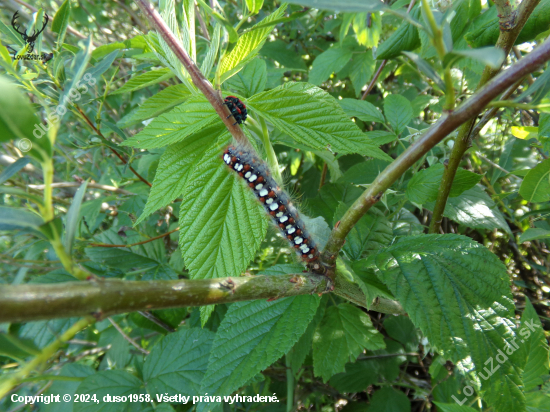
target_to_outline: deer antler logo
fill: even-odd
[[[28,48],[27,53],[31,54],[34,50],[34,46],[36,41],[38,37],[44,30],[49,20],[49,17],[46,13],[45,15],[42,28],[41,27],[38,31],[34,29],[32,35],[27,35],[26,30],[21,31],[21,27],[17,21],[18,15],[18,11],[16,11],[12,19],[11,23],[14,29],[17,33],[21,35],[22,39],[28,44]]]

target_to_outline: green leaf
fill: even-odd
[[[78,319],[76,318],[70,318],[66,319],[58,319],[46,321],[26,322],[19,331],[19,338],[25,341],[31,341],[38,348],[42,349],[48,345],[56,341],[60,335],[67,331]]]
[[[191,95],[187,87],[183,84],[177,84],[166,88],[149,98],[144,102],[134,111],[117,122],[118,126],[123,128],[131,126],[144,120],[154,118],[174,107],[185,102]]]
[[[370,362],[362,361],[356,361],[358,362],[345,364],[345,372],[340,373],[335,375],[330,378],[329,384],[337,390],[341,392],[362,392],[367,389],[368,386],[377,382],[378,378],[378,374]]]
[[[234,43],[238,40],[239,36],[237,32],[230,22],[223,16],[209,7],[207,3],[202,0],[198,0],[198,2],[202,7],[202,9],[206,11],[207,14],[212,17],[220,24],[226,29],[229,39],[229,43]]]
[[[367,307],[370,307],[375,298],[379,296],[388,298],[389,299],[395,299],[392,294],[384,284],[376,275],[372,269],[367,265],[368,259],[353,261],[350,266],[347,266],[348,270],[351,265],[351,274],[355,283],[359,286],[365,295]],[[338,259],[337,264],[338,266]]]
[[[424,204],[437,199],[438,192],[445,168],[442,164],[439,163],[426,169],[418,171],[408,183],[406,193],[410,201],[419,204]],[[482,176],[472,172],[459,168],[453,181],[449,197],[455,197],[460,196],[463,192],[472,188],[481,180]]]
[[[215,334],[207,329],[192,328],[190,329],[181,329],[174,333],[166,336],[154,346],[147,358],[143,367],[143,377],[150,393],[162,393],[170,396],[182,393],[188,394],[199,393],[200,385],[207,368],[210,351]]]
[[[282,132],[287,134],[299,143],[321,151],[327,150],[341,154],[357,153],[385,160],[391,161],[391,158],[365,137],[364,133],[351,121],[333,97],[318,87],[305,83],[295,83],[291,82],[271,90],[256,95],[249,99],[248,106],[261,116],[265,118]]]
[[[290,364],[293,372],[297,373],[304,362],[307,356],[311,351],[314,334],[317,327],[323,318],[328,300],[329,300],[328,295],[323,295],[314,317],[310,322],[305,332],[304,333],[295,344],[286,356],[289,358]],[[285,273],[292,273],[291,270]],[[297,268],[296,270],[301,270]]]
[[[416,54],[411,52],[405,52],[404,50],[403,54],[413,61],[417,65],[418,69],[434,82],[441,91],[445,92],[446,88],[445,84],[441,78],[438,74],[429,63]]]
[[[36,356],[40,354],[40,352],[31,342],[22,340],[16,336],[6,333],[0,333],[0,355],[13,359],[19,362],[24,362],[28,357],[32,356]]]
[[[96,48],[92,53],[92,58],[97,61],[101,60],[105,56],[111,53],[115,50],[128,49],[140,49],[144,50],[148,48],[146,41],[142,35],[138,35],[122,42],[116,42],[103,45]]]
[[[453,55],[462,58],[470,58],[481,62],[485,65],[490,67],[494,69],[498,69],[501,65],[505,58],[504,50],[494,47],[486,47],[484,48],[475,49],[459,50],[454,49],[448,55],[454,64],[457,60],[455,56],[453,59]]]
[[[389,387],[384,387],[375,392],[370,401],[369,412],[411,412],[411,403],[408,397],[403,392],[397,391]]]
[[[471,47],[476,47],[491,46],[495,44],[498,38],[500,32],[497,8],[494,5],[485,12],[474,19],[470,25],[471,30],[464,37]],[[532,12],[519,35],[515,43],[516,45],[532,40],[541,33],[548,29],[548,25],[550,21],[550,4],[546,1],[541,1],[538,5]]]
[[[381,0],[350,0],[343,2],[336,2],[332,0],[292,0],[288,2],[292,4],[297,4],[308,7],[324,10],[332,10],[342,12],[369,12],[385,10],[387,7]]]
[[[65,0],[56,13],[53,20],[51,30],[56,33],[58,33],[57,44],[57,49],[60,50],[64,40],[69,21],[71,9],[70,0]]]
[[[199,94],[191,97],[183,104],[176,107],[168,112],[157,117],[140,132],[121,143],[121,146],[127,146],[138,147],[144,149],[150,149],[170,145],[181,141],[194,134],[199,132],[214,123],[221,123],[221,120],[213,108],[204,95]]]
[[[502,229],[511,235],[510,229],[504,217],[495,204],[482,188],[476,186],[466,191],[457,197],[448,199],[443,215],[467,227],[493,230],[497,228]],[[432,210],[434,204],[431,202],[424,205],[427,209]]]
[[[550,199],[550,159],[548,159],[543,161],[529,171],[529,172],[525,177],[520,187],[519,192],[522,197],[527,201],[535,203],[544,202]]]
[[[86,192],[88,182],[84,181],[80,186],[74,196],[69,209],[66,216],[65,225],[65,243],[64,241],[65,250],[70,256],[77,228],[81,217],[80,212],[82,201]]]
[[[280,18],[284,15],[287,5],[285,2],[279,8],[256,25],[268,25],[260,29],[253,30],[255,26],[251,27],[252,30],[242,35],[231,52],[223,57],[219,65],[218,72],[222,83],[243,68],[246,64],[254,59],[265,42],[267,38],[273,29],[275,25],[269,25],[270,22]]]
[[[510,283],[506,268],[498,258],[483,246],[464,236],[452,235],[422,235],[403,238],[395,244],[378,252],[374,260],[383,280],[401,303],[415,325],[420,328],[433,347],[442,352],[465,372],[468,371],[487,379],[480,379],[484,399],[496,410],[525,410],[525,399],[520,388],[521,381],[517,363],[519,352],[514,353],[516,346],[512,344],[516,336],[515,331],[514,305],[510,290]],[[501,367],[492,374],[485,372],[483,368],[489,358],[499,361]],[[503,362],[500,352],[506,352]]]
[[[78,42],[80,49],[74,58],[73,58],[68,72],[72,74],[72,78],[63,85],[64,89],[59,99],[60,104],[66,107],[72,100],[73,90],[81,88],[80,81],[85,72],[91,58],[91,54],[93,45],[92,37],[91,34],[88,38]]]
[[[538,127],[528,126],[512,126],[511,128],[511,132],[513,136],[519,139],[523,140],[527,140],[535,138],[535,139],[538,138]]]
[[[384,321],[384,327],[389,336],[404,345],[409,351],[417,351],[418,339],[416,329],[409,317],[403,316],[392,316],[386,318]]]
[[[218,138],[226,142],[229,140],[229,133],[223,124],[214,124],[197,133],[190,136],[186,139],[179,143],[171,145],[165,150],[160,159],[151,190],[150,191],[144,211],[134,224],[137,225],[153,212],[169,204],[182,194],[186,186],[189,175],[193,173],[196,168],[200,167],[206,160],[207,152],[216,142]]]
[[[120,50],[115,50],[110,53],[102,59],[99,63],[92,67],[87,70],[83,76],[86,79],[88,79],[88,83],[91,79],[90,76],[98,80],[99,80],[101,75],[103,74],[110,68],[114,61],[118,56]],[[87,73],[89,76],[86,76]]]
[[[478,412],[477,410],[469,406],[465,405],[460,405],[456,403],[452,404],[447,404],[439,402],[433,402],[437,405],[438,409],[441,409],[441,412]]]
[[[246,4],[250,14],[256,14],[259,12],[263,5],[263,0],[246,0]]]
[[[180,238],[179,242],[185,264],[190,273],[192,279],[214,278],[240,275],[246,268],[258,249],[267,229],[267,218],[261,203],[256,200],[253,193],[240,177],[223,165],[220,146],[212,146],[205,153],[199,167],[191,170],[183,195],[183,200],[180,207]],[[228,144],[228,138],[219,141]]]
[[[120,94],[125,93],[136,91],[175,77],[175,76],[169,68],[163,68],[161,69],[148,71],[144,73],[139,74],[133,77],[129,80],[120,88],[110,93],[112,95]]]
[[[538,315],[530,301],[526,298],[526,306],[521,319],[521,328],[519,333],[523,339],[521,339],[521,343],[527,355],[525,366],[523,368],[523,373],[522,378],[524,386],[524,392],[532,390],[544,384],[543,377],[547,375],[550,367],[549,362],[549,349],[544,330]]]
[[[332,306],[328,308],[322,321],[315,333],[313,343],[313,352],[314,374],[323,378],[325,382],[334,375],[344,371],[347,362],[354,362],[364,349],[372,350],[381,349],[385,347],[382,335],[374,328],[368,315],[360,309],[350,304],[344,303],[337,306]]]
[[[210,42],[210,46],[208,50],[203,59],[200,69],[204,76],[208,78],[211,74],[211,72],[217,57],[220,45],[221,35],[221,24],[216,24],[214,28],[214,33]]]
[[[387,120],[396,134],[400,134],[405,128],[414,116],[412,106],[409,100],[402,96],[397,94],[388,95],[384,100],[384,113]]]
[[[287,352],[295,344],[306,329],[316,312],[320,300],[318,296],[305,295],[293,297],[284,298],[271,302],[260,300],[249,302],[238,302],[231,305],[217,331],[212,348],[207,371],[202,383],[201,393],[224,395],[232,393]],[[204,411],[207,405],[201,403],[197,411]]]
[[[317,56],[314,61],[309,76],[309,81],[311,84],[318,85],[327,80],[332,73],[340,71],[348,62],[352,55],[352,50],[347,47],[341,47],[338,45],[332,45],[334,46]]]
[[[322,216],[328,224],[329,226],[333,226],[337,223],[333,219],[336,210],[340,202],[350,205],[360,196],[363,190],[350,184],[340,184],[328,183],[323,186],[319,192],[319,195],[309,203],[309,208],[314,216]]]
[[[307,67],[301,56],[297,55],[293,49],[289,49],[289,45],[280,39],[270,42],[266,42],[260,50],[260,55],[261,55],[274,60],[287,69],[292,70],[307,71]]]
[[[150,258],[133,252],[126,248],[98,247],[90,247],[85,249],[86,256],[87,256],[94,262],[110,267],[116,268],[120,270],[130,270],[136,268],[144,269],[149,268],[153,268],[159,266],[159,262]]]
[[[249,97],[261,92],[265,89],[267,81],[267,70],[265,61],[259,59],[255,59],[247,65],[244,69],[228,80],[225,84],[226,87],[246,97]]]
[[[24,168],[30,161],[30,159],[25,157],[23,157],[18,159],[3,170],[0,174],[0,185],[4,183],[10,178]]]
[[[418,28],[411,24],[410,22],[404,21],[395,32],[376,49],[376,60],[386,60],[393,59],[399,56],[401,52],[414,50],[420,46],[420,39],[418,31]],[[420,14],[420,7],[418,6],[411,11],[411,17],[418,19]]]
[[[76,392],[77,393],[96,397],[101,404],[101,412],[112,412],[124,410],[141,411],[150,410],[150,403],[131,402],[128,400],[125,402],[104,402],[103,397],[109,395],[112,397],[117,396],[127,396],[133,394],[146,394],[142,381],[125,370],[104,370],[96,373],[88,377],[81,383]],[[84,402],[74,403],[73,408],[74,412],[94,412],[98,410],[98,405],[92,401],[90,402]]]
[[[350,63],[349,72],[349,77],[351,81],[355,91],[356,96],[360,95],[362,89],[372,77],[375,67],[375,62],[372,56],[372,51],[368,51],[365,53],[354,54]]]
[[[382,113],[372,104],[366,101],[347,98],[342,99],[337,101],[338,102],[346,114],[350,117],[355,117],[363,121],[368,122],[372,122],[385,123],[385,119]]]
[[[385,217],[382,212],[375,208],[371,208],[368,214],[364,215],[351,230],[347,236],[343,249],[347,255],[352,260],[358,260],[362,258],[364,254],[368,255],[389,244],[394,236],[389,222]],[[336,211],[334,220],[339,221],[348,209],[348,206],[341,202]]]
[[[356,185],[372,183],[377,176],[389,165],[389,162],[376,159],[372,159],[367,161],[356,164],[348,169],[338,181],[340,183],[352,183]],[[395,139],[395,135],[393,135]]]
[[[537,228],[530,228],[520,235],[519,239],[519,243],[521,243],[538,239],[541,239],[550,238],[550,231],[548,230]]]
[[[51,155],[51,146],[50,141],[47,137],[43,138],[46,133],[40,127],[42,123],[35,114],[26,96],[24,96],[17,86],[9,81],[7,77],[0,76],[0,106],[3,108],[0,111],[0,142],[6,142],[12,140],[19,139],[19,148],[23,142],[26,147],[32,147],[28,154],[42,162],[47,160]]]
[[[37,214],[23,208],[18,208],[3,206],[0,205],[0,230],[11,230],[30,229],[28,228],[36,229],[43,224],[42,218]]]

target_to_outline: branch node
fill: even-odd
[[[235,293],[235,289],[236,285],[235,284],[232,280],[231,278],[228,278],[222,282],[219,283],[219,287],[224,290],[229,291],[233,294]]]

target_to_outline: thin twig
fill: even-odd
[[[131,337],[127,335],[113,319],[109,317],[108,319],[113,326],[123,337],[126,340],[133,346],[137,349],[142,353],[148,356],[150,352],[146,350],[136,343]]]
[[[96,247],[117,248],[132,247],[148,243],[161,238],[168,236],[173,233],[181,229],[178,227],[166,233],[165,233],[146,240],[131,244],[114,244],[92,243],[88,245],[91,247]]]
[[[199,9],[196,3],[195,4],[195,13],[199,21],[200,29],[201,27],[201,32],[205,38],[209,41],[211,40],[209,34],[207,27],[204,20],[203,19]]]
[[[328,167],[326,161],[323,166],[322,173],[320,181],[319,189],[320,189],[324,186],[327,172]]]
[[[83,117],[88,124],[94,131],[98,135],[105,141],[108,141],[105,137],[97,128],[91,121],[78,105],[75,105],[76,108]],[[150,187],[153,185],[144,178],[130,165],[128,165],[129,168],[136,177],[144,183]],[[107,146],[110,151],[114,154],[126,165],[128,163],[116,150],[109,146]]]
[[[386,64],[387,64],[387,60],[383,60],[373,78],[369,84],[367,88],[363,94],[361,100],[364,100],[371,91],[373,88]]]
[[[144,317],[157,325],[162,328],[171,333],[175,332],[175,329],[168,325],[149,312],[143,311],[138,311],[138,313]]]
[[[135,193],[113,186],[106,185],[95,183],[88,183],[87,186],[88,188],[92,188],[110,191],[115,193],[127,195],[135,195]],[[51,183],[50,187],[55,188],[61,188],[80,187],[82,183],[76,182],[59,182],[55,183]],[[37,190],[44,190],[45,185],[28,185],[29,188]]]
[[[500,166],[484,156],[481,153],[477,152],[476,151],[476,156],[478,157],[482,160],[486,162],[493,167],[507,174],[510,174],[510,172]]]
[[[365,100],[367,96],[372,90],[379,77],[382,72],[388,61],[389,60],[383,60],[380,65],[373,78],[366,89],[361,98],[361,100]],[[408,7],[407,12],[408,14],[416,2],[416,1],[417,0],[411,0]]]

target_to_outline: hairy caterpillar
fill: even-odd
[[[319,251],[314,241],[306,229],[304,223],[300,217],[297,210],[292,204],[289,197],[272,177],[267,164],[244,147],[231,145],[224,151],[223,161],[241,177],[245,180],[254,193],[285,237],[293,246],[301,258],[311,267],[318,270],[319,266],[312,263],[319,259]]]

